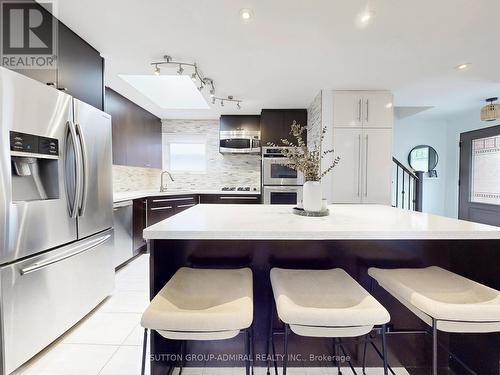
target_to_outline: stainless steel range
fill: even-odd
[[[9,374],[61,335],[95,307],[112,291],[114,283],[114,271],[111,258],[113,233],[112,210],[111,125],[110,116],[62,92],[14,72],[0,68],[0,196],[0,274],[1,374]]]
[[[262,188],[264,204],[300,204],[302,201],[302,187],[304,180],[303,174],[289,167],[290,161],[281,154],[282,148],[270,147],[264,147],[262,157],[262,178],[263,188]]]

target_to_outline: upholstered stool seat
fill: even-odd
[[[439,267],[433,266],[425,268],[414,268],[386,269],[370,268],[368,272],[381,286],[423,321],[432,327],[433,348],[432,361],[432,375],[438,375],[438,330],[447,332],[466,333],[477,333],[500,332],[500,292]],[[466,365],[453,354],[448,353],[467,370],[471,371]]]
[[[363,335],[371,331],[374,325],[381,325],[389,322],[390,318],[389,314],[385,308],[342,269],[318,270],[291,270],[275,268],[271,270],[271,281],[275,298],[278,315],[283,322],[289,324],[292,331],[298,335],[326,337],[353,337]]]
[[[389,314],[385,308],[342,269],[316,270],[300,270],[272,268],[270,276],[277,312],[280,319],[285,324],[283,374],[285,375],[287,367],[287,355],[288,329],[300,336],[335,338],[335,348],[336,358],[338,346],[346,354],[340,338],[362,336],[372,331],[375,325],[382,325],[382,346],[381,357],[384,362],[384,375],[388,370],[386,352],[385,325],[390,319]],[[336,360],[339,372],[340,374],[340,361]],[[271,331],[271,340],[273,336]]]
[[[142,316],[141,324],[145,329],[145,341],[147,329],[154,330],[167,339],[184,341],[191,340],[221,340],[236,337],[241,331],[245,331],[247,335],[246,345],[248,359],[251,342],[251,327],[253,319],[253,277],[252,272],[249,268],[235,269],[196,269],[182,267],[174,275],[153,299]],[[249,374],[251,360],[247,359],[247,374]],[[144,354],[147,346],[144,341]]]
[[[433,317],[437,322],[437,330],[449,332],[473,332],[477,333],[484,332],[500,332],[500,292],[441,268],[433,266],[428,268],[412,269],[384,269],[370,268],[368,272],[379,284],[426,323],[431,326]]]
[[[153,299],[143,315],[141,323],[144,328],[154,329],[166,338],[178,339],[182,336],[191,339],[210,340],[213,335],[214,339],[231,338],[236,336],[240,330],[248,328],[251,324],[253,319],[253,294],[252,271],[247,268],[233,270],[229,269],[201,269],[181,268],[175,274]]]

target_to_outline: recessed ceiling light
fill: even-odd
[[[251,22],[252,18],[253,20],[254,15],[252,10],[247,8],[245,8],[240,10],[240,16],[243,22],[247,22],[245,23]]]
[[[462,64],[461,64],[457,66],[456,67],[457,70],[465,70],[469,68],[471,64],[469,63],[464,63]]]
[[[393,107],[393,103],[392,102],[388,102],[390,103],[387,103],[385,107],[388,109],[392,108]]]
[[[375,14],[375,12],[373,11],[366,11],[360,15],[360,22],[363,24],[367,24],[374,18]]]

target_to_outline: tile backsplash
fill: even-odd
[[[161,170],[159,169],[124,166],[118,165],[113,165],[113,188],[114,192],[145,190],[160,189],[160,178]]]
[[[219,153],[219,120],[162,120],[162,130],[164,137],[168,138],[169,134],[188,134],[203,135],[206,137],[207,155],[207,169],[206,173],[172,173],[176,182],[170,182],[170,186],[177,188],[186,189],[220,190],[223,186],[246,186],[259,189],[260,185],[260,181],[261,159],[260,155],[252,155],[246,154],[242,155],[224,154]]]
[[[202,135],[206,136],[207,154],[207,173],[173,173],[174,183],[167,179],[168,187],[172,189],[205,190],[219,190],[225,186],[247,186],[260,189],[260,181],[261,159],[260,155],[235,155],[219,153],[219,120],[162,120],[162,129],[164,136],[168,138],[168,134],[192,134],[197,136]],[[115,192],[159,189],[161,169],[133,167],[113,165],[113,186]]]

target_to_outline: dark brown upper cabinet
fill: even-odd
[[[92,47],[76,34],[59,21],[58,28],[58,48],[59,52],[57,66],[57,87],[70,95],[99,109],[103,110],[104,88],[104,61],[99,52]]]
[[[260,131],[260,115],[221,115],[220,120],[220,131],[233,131],[237,130],[254,131]]]
[[[23,1],[26,6],[34,7],[40,11],[44,20],[38,33],[43,33],[49,39],[54,40],[54,46],[55,65],[53,69],[15,69],[19,73],[46,84],[65,91],[72,96],[97,108],[103,110],[104,88],[104,61],[99,52],[60,21],[41,5],[33,1]],[[53,31],[57,31],[54,38]]]
[[[282,145],[282,139],[286,139],[295,142],[295,138],[290,133],[290,128],[294,120],[302,126],[307,126],[307,109],[263,109],[262,111],[260,120],[262,145],[266,147],[268,143],[271,142],[279,146]],[[304,132],[303,137],[305,142],[307,142],[307,134]]]
[[[105,111],[112,116],[113,164],[151,168],[162,168],[162,145],[161,120],[141,107],[106,86],[105,94],[106,98]]]

